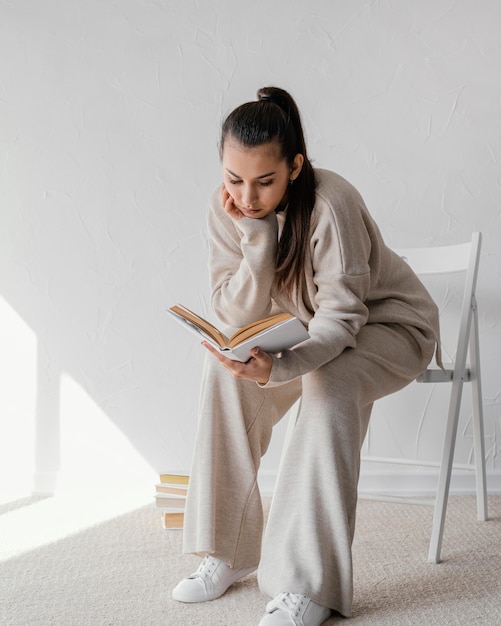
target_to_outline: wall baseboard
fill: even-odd
[[[418,471],[393,469],[362,472],[359,483],[359,492],[361,496],[371,496],[381,494],[400,497],[429,497],[434,495],[438,479],[438,469],[429,469]],[[462,470],[455,470],[451,478],[450,495],[475,495],[475,477],[473,472]],[[260,471],[258,479],[261,493],[266,496],[272,496],[276,478],[276,471]],[[501,469],[487,471],[487,485],[488,495],[501,494]]]
[[[418,496],[426,497],[435,495],[438,481],[438,469],[414,471],[406,470],[395,471],[386,470],[362,472],[359,483],[359,493],[366,495],[381,493],[396,496]],[[472,495],[476,494],[475,475],[472,471],[456,470],[452,473],[450,488],[450,495]],[[487,489],[489,494],[501,494],[501,470],[494,470],[487,473]]]

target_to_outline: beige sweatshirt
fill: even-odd
[[[277,243],[285,215],[274,213],[262,219],[243,218],[238,221],[231,219],[221,206],[218,190],[212,195],[208,218],[210,241],[210,269],[213,310],[220,321],[235,329],[280,310],[294,314],[308,326],[310,338],[292,349],[273,356],[273,365],[269,385],[282,384],[316,369],[336,357],[349,347],[356,347],[357,334],[364,324],[377,323],[405,325],[439,341],[438,308],[420,281],[405,262],[386,246],[379,230],[357,190],[342,177],[330,171],[316,169],[316,200],[311,220],[310,241],[305,262],[305,281],[297,302],[276,292],[275,257]]]

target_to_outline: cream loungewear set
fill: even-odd
[[[202,383],[200,414],[185,517],[184,552],[203,555],[210,553],[237,569],[259,564],[258,577],[261,590],[272,597],[284,591],[301,594],[348,617],[352,609],[353,586],[351,547],[354,533],[361,448],[374,401],[407,385],[427,367],[436,349],[439,335],[437,306],[407,264],[386,246],[358,191],[339,175],[326,170],[316,170],[317,188],[305,265],[305,279],[297,302],[276,292],[275,253],[285,214],[275,212],[262,219],[233,220],[222,208],[217,190],[212,197],[209,214],[211,288],[215,315],[232,329],[282,310],[294,314],[308,326],[310,339],[274,357],[270,380],[266,385],[235,379],[209,354]],[[263,536],[263,511],[256,478],[261,456],[267,451],[273,427],[300,396],[302,405],[275,490],[273,503]]]

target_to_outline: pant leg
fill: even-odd
[[[355,349],[348,349],[333,361],[303,377],[302,401],[297,421],[277,484],[264,538],[258,577],[261,590],[272,597],[284,591],[305,594],[320,604],[350,616],[352,608],[353,586],[351,547],[354,534],[361,447],[364,440],[373,403],[376,399],[402,388],[426,368],[433,354],[434,341],[401,326],[366,325],[360,332]]]
[[[202,384],[200,413],[186,506],[183,540],[183,551],[188,553],[213,554],[233,567],[239,568],[257,565],[260,558],[263,527],[263,515],[261,499],[257,483],[257,474],[261,457],[268,448],[273,426],[299,398],[301,387],[300,380],[276,388],[264,389],[252,381],[234,379],[210,354],[206,360]]]

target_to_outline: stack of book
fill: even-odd
[[[182,529],[184,521],[184,514],[187,491],[189,480],[189,475],[182,473],[175,472],[160,474],[160,482],[156,484],[155,495],[155,507],[161,511],[162,522],[164,529]]]

